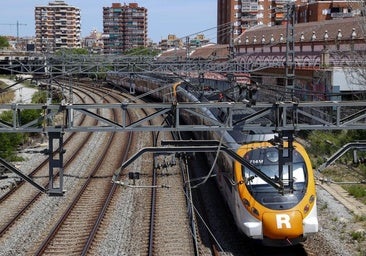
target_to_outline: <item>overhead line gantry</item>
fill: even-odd
[[[64,132],[83,132],[100,131],[107,132],[116,131],[120,132],[127,131],[224,131],[237,130],[243,132],[260,129],[262,131],[289,134],[302,130],[337,130],[366,129],[366,101],[348,102],[297,102],[293,97],[285,99],[269,103],[258,102],[254,105],[244,102],[221,102],[187,103],[172,102],[164,103],[144,103],[122,102],[118,104],[17,104],[0,104],[0,110],[11,110],[13,117],[11,124],[0,120],[0,132],[32,132],[47,133],[49,137],[49,152],[53,152],[53,141],[58,139],[58,144],[62,145],[62,138]],[[0,70],[10,71],[14,74],[21,74],[25,73],[39,76],[52,81],[51,77],[70,77],[81,74],[146,74],[182,75],[188,73],[197,74],[197,78],[204,73],[239,74],[247,74],[272,67],[286,68],[286,89],[293,96],[295,76],[294,72],[295,64],[294,55],[293,24],[289,24],[287,28],[287,50],[285,63],[280,60],[276,62],[255,63],[243,62],[235,58],[225,61],[213,59],[209,60],[170,57],[170,58],[133,57],[105,55],[96,56],[70,55],[50,55],[30,56],[22,58],[12,57],[0,64]],[[157,111],[129,125],[126,121],[118,123],[96,114],[95,109],[116,109],[124,120],[128,110],[148,108]],[[34,109],[43,110],[44,115],[26,124],[20,125],[19,113],[27,109]],[[81,113],[100,121],[98,126],[78,126],[73,122],[76,113]],[[205,121],[205,125],[187,125],[179,122],[179,116],[185,111]],[[41,187],[19,171],[15,169],[13,171],[39,189],[50,194],[62,195],[62,179],[59,187],[47,190]],[[204,115],[202,109],[225,110],[227,116],[225,122],[214,119]],[[155,126],[147,125],[149,120],[162,115],[172,117],[173,123],[162,126]],[[54,168],[62,168],[62,146],[58,158],[50,159],[50,180]],[[250,108],[254,113],[238,122],[233,117],[236,111]],[[274,120],[272,125],[265,126],[258,120],[269,115]],[[63,115],[63,122],[57,123],[52,121],[56,115]],[[294,15],[290,5],[288,20]],[[45,125],[39,127],[40,122]]]
[[[47,133],[49,138],[49,152],[53,152],[54,141],[58,141],[59,146],[63,143],[62,139],[65,132],[83,132],[100,131],[107,132],[116,131],[120,132],[127,131],[220,131],[238,130],[243,132],[259,129],[263,131],[290,134],[296,131],[306,130],[366,129],[366,102],[298,102],[291,100],[268,103],[258,102],[254,105],[249,106],[247,102],[222,102],[188,103],[171,102],[165,103],[143,103],[123,102],[116,104],[75,104],[71,103],[53,104],[0,104],[0,110],[11,110],[13,118],[11,124],[0,120],[0,132],[30,132]],[[152,74],[160,73],[169,76],[187,72],[194,72],[198,74],[208,72],[229,74],[250,72],[255,67],[251,64],[232,61],[221,63],[216,63],[208,61],[195,61],[189,60],[177,62],[171,60],[159,61],[149,58],[105,58],[95,57],[85,58],[81,56],[54,56],[53,58],[41,59],[36,60],[37,65],[29,65],[18,60],[14,60],[8,68],[15,73],[24,73],[36,75],[43,77],[49,81],[56,77],[70,77],[81,74],[110,74],[114,73],[137,74]],[[154,113],[131,124],[125,122],[119,123],[105,118],[97,114],[94,109],[117,109],[123,120],[129,110],[138,109],[157,109]],[[20,113],[27,109],[35,109],[42,110],[44,115],[26,124],[20,125]],[[74,123],[74,116],[79,112],[99,121],[98,126],[81,127]],[[205,125],[186,125],[179,122],[179,117],[185,110],[205,121]],[[214,120],[202,114],[204,108],[218,111],[224,109],[227,114],[227,121]],[[58,157],[50,156],[50,180],[55,168],[63,169],[62,157],[63,151],[61,146]],[[147,121],[162,115],[170,118],[176,122],[163,126],[150,126]],[[254,113],[247,118],[234,123],[233,116],[237,110],[242,110],[249,107]],[[63,195],[62,179],[60,179],[61,185],[53,188],[53,181],[49,181],[52,187],[47,190],[42,187],[41,190],[51,195]],[[266,116],[274,117],[273,125],[264,127],[258,119]],[[13,171],[39,189],[40,186],[14,167]],[[62,123],[57,123],[52,121],[56,115],[63,116]],[[315,109],[322,112],[322,114],[313,115]],[[44,126],[38,126],[41,122]]]
[[[115,56],[108,55],[94,56],[73,55],[71,56],[38,56],[35,55],[24,58],[8,56],[7,63],[0,61],[0,70],[11,72],[14,74],[20,74],[24,73],[36,75],[46,75],[51,73],[55,76],[59,76],[83,74],[87,75],[92,74],[103,74],[112,72],[145,74],[154,73],[170,73],[174,72],[179,73],[195,72],[230,73],[247,73],[272,67],[283,67],[284,63],[282,61],[267,63],[255,63],[241,62],[235,59],[228,61],[202,60],[191,59],[181,60],[175,57],[163,58],[156,59],[149,57],[137,57]]]
[[[116,131],[120,132],[131,131],[160,131],[164,132],[181,131],[222,131],[239,130],[243,132],[259,129],[268,133],[284,131],[317,130],[353,130],[366,128],[366,101],[346,101],[336,102],[332,101],[320,102],[305,102],[280,101],[272,103],[257,103],[252,106],[248,106],[246,102],[222,102],[188,103],[171,102],[167,103],[142,103],[124,102],[116,104],[24,104],[20,103],[8,104],[0,104],[0,110],[9,110],[13,112],[12,124],[0,120],[0,132],[9,133],[17,132],[21,133],[26,132],[44,133],[51,132],[107,132]],[[130,124],[126,122],[127,111],[137,109],[157,109],[155,112]],[[45,114],[37,119],[25,124],[20,125],[20,111],[34,109],[42,110]],[[114,109],[121,115],[124,121],[120,123],[107,119],[95,113],[95,109]],[[197,117],[205,121],[209,125],[189,125],[179,122],[179,116],[188,111],[192,117]],[[98,120],[100,124],[95,126],[78,126],[73,120],[78,113],[83,114],[93,119]],[[224,110],[227,116],[227,120],[223,121],[216,120],[202,114],[203,108],[215,111]],[[160,117],[161,115],[170,116],[175,122],[169,125],[157,126],[150,125],[146,122]],[[236,112],[250,107],[253,112],[250,116],[239,121],[232,119]],[[264,117],[270,117],[274,120],[273,125],[263,126],[259,120]],[[63,116],[63,123],[51,122],[56,115]],[[321,116],[313,111],[319,109],[323,111]],[[40,123],[47,124],[39,127]]]

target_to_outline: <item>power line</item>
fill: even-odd
[[[19,39],[19,27],[21,26],[25,26],[28,24],[19,23],[19,21],[18,21],[14,24],[9,24],[3,23],[5,24],[0,24],[1,25],[16,26],[17,32],[17,43]]]

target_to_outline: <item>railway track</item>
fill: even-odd
[[[19,236],[22,231],[24,234],[24,228],[18,226],[22,226],[14,223],[28,222],[30,220],[26,220],[28,214],[38,207],[42,207],[46,204],[56,204],[53,211],[51,209],[48,215],[54,217],[59,213],[57,209],[58,204],[65,203],[62,201],[67,201],[68,197],[58,199],[54,198],[49,198],[44,195],[38,195],[39,200],[32,200],[24,210],[15,210],[11,207],[17,208],[20,205],[14,200],[18,200],[21,202],[28,202],[27,196],[32,193],[27,192],[30,190],[28,183],[20,187],[29,187],[23,191],[17,189],[18,195],[9,195],[2,198],[9,198],[7,202],[3,200],[1,209],[7,214],[14,216],[14,212],[17,213],[13,221],[9,221],[5,214],[2,214],[1,222],[9,227],[1,229],[3,230],[0,240],[5,242],[2,243],[5,247],[3,251],[11,253],[20,250],[24,253],[24,248],[29,248],[39,240],[42,235],[41,232],[44,227],[43,223],[37,222],[37,219],[31,219],[30,222],[35,222],[34,226],[38,226],[36,230],[40,229],[40,232],[34,231],[36,234],[31,233],[28,235],[29,239],[20,239],[19,244],[11,244],[6,246],[6,240],[16,232],[15,236]],[[74,184],[74,185],[84,178],[83,174],[79,172],[81,168],[76,164],[72,165],[71,162],[69,167],[65,168],[66,184]],[[82,148],[74,151],[70,150],[65,151],[76,157],[82,158],[77,153],[81,153],[88,146],[85,146],[85,139]],[[48,218],[46,218],[41,220],[45,222],[45,223],[53,221]],[[47,177],[47,173],[43,174],[37,174],[37,176]],[[90,136],[90,134],[80,134],[84,137]],[[79,139],[74,138],[70,141],[77,142]],[[17,226],[10,231],[9,229],[10,226]],[[88,153],[88,157],[93,157],[92,153]],[[68,193],[72,194],[72,189]],[[64,167],[67,167],[67,161]],[[33,232],[28,230],[25,232]],[[88,143],[90,143],[89,139]]]
[[[183,210],[186,206],[186,199],[182,190],[183,184],[180,167],[172,156],[148,154],[142,157],[142,162],[134,163],[132,167],[126,170],[134,172],[138,170],[142,178],[134,181],[133,185],[125,188],[121,195],[121,200],[119,203],[126,201],[126,198],[133,197],[135,208],[131,234],[126,240],[125,248],[120,251],[132,251],[137,254],[144,255],[176,255],[186,251],[186,255],[194,255],[192,244],[192,237],[189,228],[187,213]],[[164,133],[151,133],[137,132],[137,136],[145,138],[139,141],[138,148],[154,145],[159,145],[161,140],[166,139],[171,139],[171,135]],[[147,109],[139,113],[133,113],[140,119],[145,116],[152,114],[152,110]],[[154,125],[160,125],[164,122],[163,117],[159,120],[155,120]],[[136,101],[136,98],[130,98],[131,101]],[[124,183],[129,183],[125,179]]]
[[[3,207],[0,208],[1,219],[0,220],[0,237],[3,237],[8,229],[33,205],[38,198],[42,196],[42,193],[37,191],[27,183],[24,181],[20,181],[14,189],[9,190],[7,193],[3,194],[0,199],[0,203]],[[47,164],[49,160],[45,158],[34,170],[29,173],[29,176],[41,183],[47,188],[48,182],[48,168]],[[73,161],[74,161],[78,153],[70,151],[65,154],[65,167],[67,167]],[[64,142],[65,146],[71,146],[70,144],[75,142],[76,138],[75,139],[76,134],[72,133]],[[83,136],[79,139],[79,147],[82,147],[90,138],[91,133]],[[88,122],[84,116],[79,119],[79,123]],[[55,173],[55,178],[59,174]]]
[[[36,251],[36,255],[59,253],[70,255],[73,254],[80,254],[85,255],[88,251],[90,247],[107,208],[116,190],[116,185],[111,183],[111,178],[115,169],[120,166],[128,151],[132,137],[132,133],[111,133],[107,143],[100,148],[104,148],[94,166],[70,205],[63,214],[47,237]],[[118,121],[118,117],[114,111],[111,117],[110,115],[111,120]],[[121,141],[126,144],[121,146]],[[107,102],[113,102],[109,98]],[[104,95],[99,95],[105,99]],[[113,154],[109,154],[112,150]]]
[[[136,181],[136,185],[146,186],[150,188],[134,188],[117,186],[111,183],[111,176],[121,162],[113,167],[112,160],[104,160],[94,174],[83,172],[72,172],[67,170],[81,169],[77,162],[72,162],[65,170],[65,187],[69,187],[64,197],[59,198],[43,196],[32,205],[21,216],[5,233],[0,239],[1,243],[0,249],[4,249],[6,255],[17,254],[21,255],[66,254],[99,255],[120,254],[165,255],[176,254],[183,251],[192,256],[192,239],[189,228],[188,217],[184,208],[186,203],[184,193],[182,189],[182,180],[179,168],[174,166],[161,168],[155,168],[158,163],[154,165],[154,156],[142,157],[141,161],[137,161],[121,173],[121,179],[128,184],[128,171],[139,171],[142,179]],[[150,146],[152,142],[157,142],[163,138],[168,139],[167,135],[151,134],[140,132],[130,140],[133,147],[128,154],[132,154],[140,148]],[[88,141],[86,145],[76,151],[85,152],[77,155],[79,160],[83,157],[84,169],[90,169],[90,164],[87,157],[83,156],[90,148],[89,144],[97,145],[102,148],[103,140],[97,138],[97,142]],[[114,146],[104,145],[115,155],[123,147],[123,143],[118,143]],[[43,214],[35,213],[37,208],[42,209],[46,206],[54,209],[48,210]],[[106,94],[100,99],[106,101],[114,93],[103,90]],[[131,113],[131,120],[135,114],[140,118],[148,113]],[[84,194],[78,195],[79,188],[85,185]],[[159,188],[155,190],[154,186],[169,186],[169,189]],[[22,235],[26,237],[14,242],[10,242]],[[100,172],[105,167],[113,173]],[[162,158],[160,163],[166,163],[166,157]],[[93,87],[92,92],[97,93],[98,89]],[[78,203],[73,203],[75,198],[79,198]],[[126,96],[119,93],[120,98]],[[110,138],[112,143],[117,140]],[[44,214],[50,217],[45,218]],[[67,152],[71,152],[68,147]]]

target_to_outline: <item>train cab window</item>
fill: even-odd
[[[294,164],[293,167],[293,177],[294,183],[304,183],[305,181],[305,177],[304,168],[303,164]],[[262,165],[260,168],[261,171],[274,180],[278,177],[278,164],[277,167],[276,167],[272,165]],[[255,185],[266,184],[266,182],[262,179],[249,170],[245,172],[245,176],[246,180],[250,179],[250,184]],[[289,166],[285,165],[283,169],[284,169],[283,174],[283,180],[288,180],[289,174],[288,172]]]
[[[267,207],[273,209],[289,209],[296,205],[305,195],[307,180],[306,171],[306,167],[303,157],[294,149],[293,156],[292,172],[293,174],[293,189],[291,193],[280,194],[277,190],[255,174],[253,171],[246,167],[242,167],[242,175],[245,177],[247,189],[258,202]],[[277,149],[275,148],[261,148],[259,149],[255,149],[247,153],[244,157],[258,169],[270,178],[274,180],[279,179],[279,169]],[[289,166],[284,164],[283,169],[282,181],[284,182],[285,188],[289,188]]]

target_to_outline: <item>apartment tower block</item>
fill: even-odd
[[[63,1],[58,0],[49,3],[47,6],[35,6],[36,51],[41,52],[51,52],[51,53],[63,48],[81,48],[81,34],[80,9],[74,6],[70,6]]]
[[[218,0],[218,31],[217,35],[219,44],[229,44],[231,36],[237,37],[248,28],[258,25],[266,25],[268,26],[279,25],[283,22],[286,15],[288,0]],[[297,0],[294,2],[298,3],[305,0]]]
[[[122,4],[120,3],[112,3],[112,7],[103,7],[103,28],[104,50],[104,54],[120,54],[131,48],[142,47],[147,46],[147,9],[143,7],[139,7],[137,3]]]
[[[295,13],[295,23],[303,23],[315,21],[319,21],[352,17],[359,16],[362,12],[362,3],[357,0],[339,0],[335,1],[311,0],[240,0],[218,0],[218,23],[217,42],[220,44],[229,44],[231,37],[235,38],[248,29],[258,25],[270,26],[281,25],[286,23],[288,9],[290,4],[294,4],[296,8]]]

